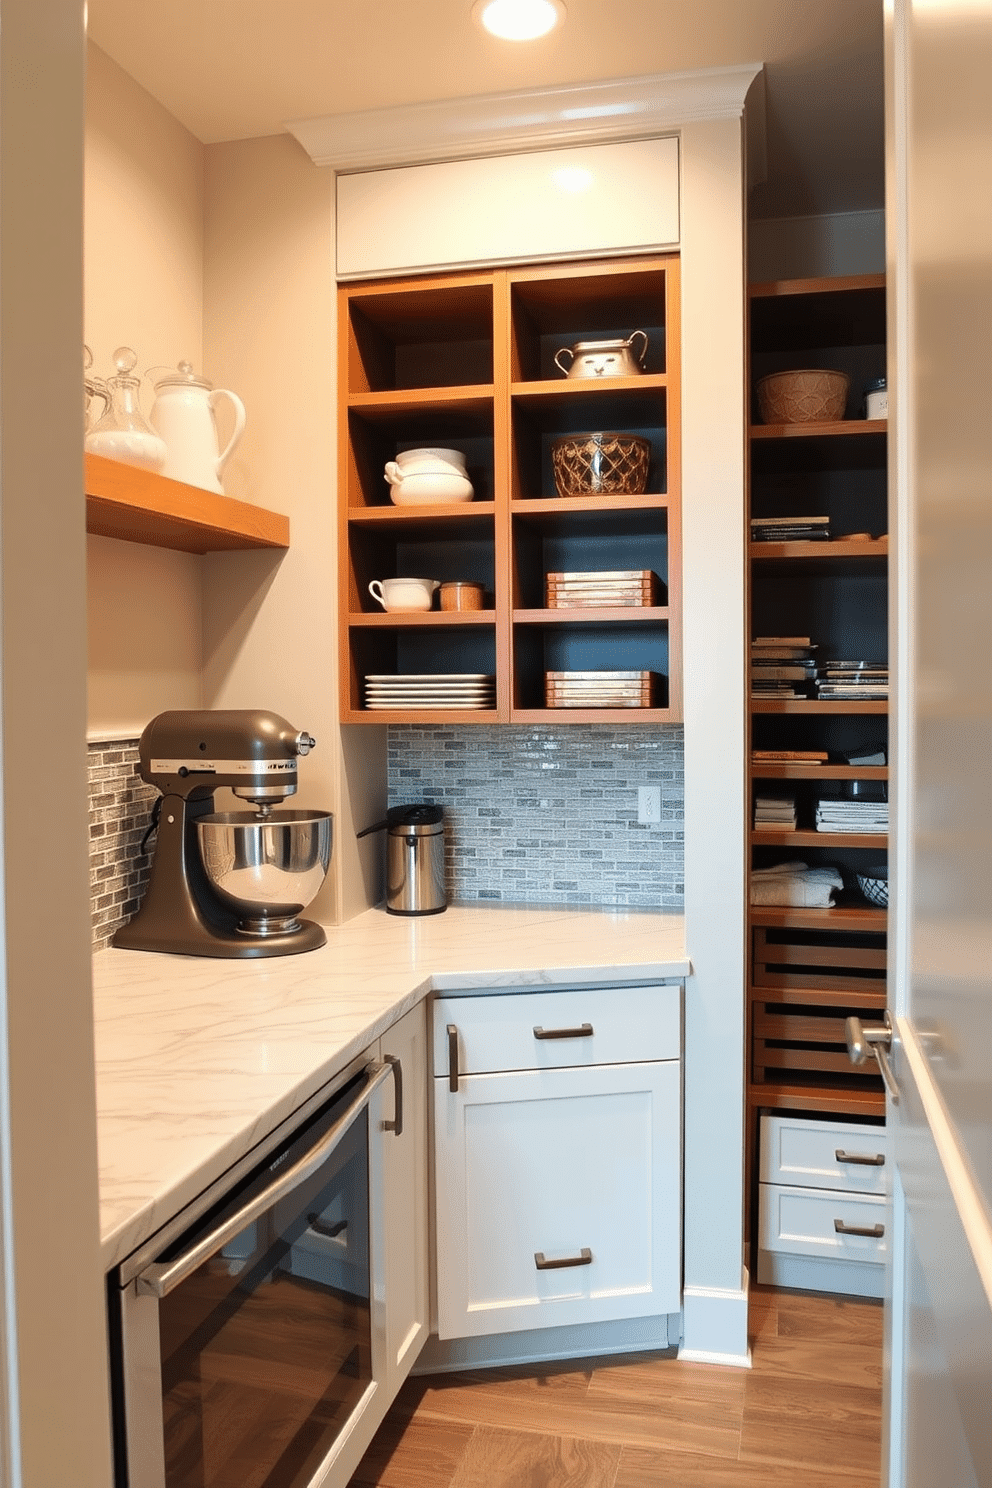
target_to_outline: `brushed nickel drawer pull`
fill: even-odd
[[[834,1231],[839,1234],[858,1236],[870,1238],[883,1238],[885,1231],[884,1224],[879,1223],[872,1226],[850,1226],[840,1219],[834,1219]]]
[[[587,1265],[592,1263],[592,1253],[589,1248],[583,1247],[577,1256],[548,1260],[542,1252],[536,1252],[534,1256],[536,1268],[540,1271],[575,1267]]]
[[[885,1154],[855,1154],[847,1153],[842,1149],[835,1149],[835,1160],[840,1163],[880,1167],[885,1165]]]
[[[449,1072],[449,1091],[457,1094],[459,1087],[458,1048],[458,1030],[456,1025],[449,1023],[446,1027],[448,1042]]]
[[[592,1037],[594,1032],[593,1026],[589,1023],[584,1023],[578,1027],[545,1030],[542,1026],[534,1026],[533,1033],[536,1040],[548,1040]]]

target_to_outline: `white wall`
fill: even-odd
[[[747,1282],[742,1274],[743,1208],[745,937],[745,527],[744,238],[741,121],[696,123],[683,129],[682,239],[683,547],[685,770],[685,904],[687,945],[694,972],[687,982],[685,1049],[685,1279],[684,1354],[742,1360],[747,1354]]]
[[[0,961],[0,1308],[4,1346],[0,1353],[0,1481],[21,1488],[108,1488],[110,1477],[105,1314],[99,1239],[85,782],[85,534],[83,521],[81,355],[84,20],[82,0],[0,0],[0,516],[0,681],[2,685],[0,887],[4,931]]]
[[[281,556],[263,553],[209,555],[204,561],[204,702],[211,707],[269,706],[317,737],[317,747],[301,766],[298,805],[328,808],[335,814],[332,871],[310,912],[325,923],[351,917],[368,907],[367,877],[375,844],[355,842],[355,829],[372,821],[385,802],[385,729],[337,727],[336,513],[336,293],[333,264],[334,173],[315,167],[294,140],[284,136],[208,147],[205,250],[205,348],[214,376],[239,390],[249,411],[246,433],[234,461],[229,493],[290,514],[290,550]]]
[[[105,376],[112,368],[111,353],[122,344],[138,353],[137,372],[187,359],[202,368],[203,146],[111,59],[90,43],[87,50],[85,168],[84,339],[94,353],[94,372]],[[199,600],[202,561],[195,556],[101,538],[89,538],[89,731],[91,737],[136,737],[150,717],[165,708],[199,707],[201,654]],[[154,393],[146,380],[140,398],[147,415]]]

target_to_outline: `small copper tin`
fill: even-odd
[[[473,581],[449,581],[441,584],[439,594],[440,610],[445,611],[481,610],[484,606],[484,588],[481,583]]]

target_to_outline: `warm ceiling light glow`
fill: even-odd
[[[572,194],[577,194],[590,189],[593,183],[592,173],[588,169],[581,167],[568,167],[556,170],[552,174],[552,181],[559,189]]]
[[[565,17],[565,7],[561,0],[476,0],[472,13],[488,32],[502,39],[522,41],[535,39],[546,34]]]

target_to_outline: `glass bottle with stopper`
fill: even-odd
[[[128,347],[120,347],[112,354],[116,374],[105,379],[109,401],[105,412],[87,435],[85,445],[87,451],[129,464],[157,471],[161,469],[166,457],[166,443],[150,426],[141,411],[139,401],[140,377],[132,375],[137,359],[136,353]]]

